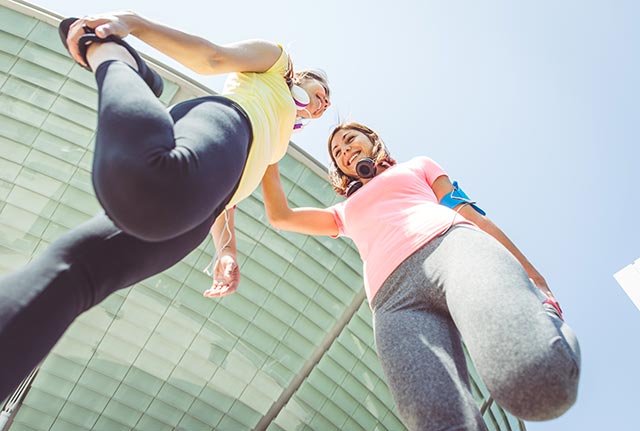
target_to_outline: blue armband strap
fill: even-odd
[[[478,212],[483,215],[487,213],[476,205],[475,201],[471,201],[470,199],[458,185],[457,181],[454,181],[453,184],[454,190],[447,194],[440,200],[440,204],[452,209],[461,204],[462,203],[466,203],[470,205]]]

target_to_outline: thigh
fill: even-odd
[[[458,332],[450,318],[442,313],[427,310],[428,306],[416,308],[403,307],[381,308],[375,311],[374,322],[376,345],[381,364],[389,387],[404,423],[410,430],[429,430],[452,429],[485,430],[485,426],[471,392],[464,353]]]
[[[161,133],[152,127],[145,128],[120,143],[106,142],[101,146],[102,150],[94,159],[93,179],[97,197],[107,213],[117,226],[133,236],[149,241],[163,241],[183,234],[195,228],[209,217],[218,207],[227,203],[235,191],[243,173],[252,136],[250,123],[241,111],[232,106],[230,100],[219,96],[212,96],[185,101],[171,108],[168,117],[171,124],[171,139],[166,139],[167,133]]]
[[[433,254],[424,271],[438,275],[445,294],[448,309],[462,337],[477,370],[492,395],[497,402],[519,416],[525,417],[524,411],[544,410],[549,411],[554,409],[553,404],[566,406],[566,402],[558,398],[569,398],[576,385],[579,359],[576,349],[568,338],[559,319],[554,319],[546,313],[536,292],[525,271],[509,251],[486,233],[468,228],[459,228],[451,231]],[[528,418],[544,417],[525,415]],[[543,404],[538,398],[546,400]]]

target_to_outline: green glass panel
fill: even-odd
[[[0,116],[0,135],[10,140],[24,144],[29,147],[39,132],[38,129],[25,123],[22,121],[8,117]]]
[[[139,431],[173,431],[174,427],[168,424],[162,422],[148,415],[143,415],[137,423],[135,429]]]
[[[144,348],[137,357],[134,363],[134,367],[138,368],[146,372],[162,381],[166,380],[168,378],[175,367],[174,363]]]
[[[21,120],[34,127],[39,127],[42,123],[46,115],[46,111],[39,109],[28,103],[5,94],[0,94],[0,115]]]
[[[317,414],[313,416],[312,420],[309,421],[308,426],[304,430],[310,430],[337,431],[341,429],[335,425],[321,414]]]
[[[47,418],[46,421],[50,425],[59,413],[66,401],[57,396],[42,390],[37,387],[32,387],[29,392],[30,398],[29,405],[37,409],[40,414],[26,415],[22,412],[22,417],[16,418],[18,421],[23,420],[26,425],[30,422],[30,416],[38,417],[42,413],[42,418]]]
[[[258,312],[254,321],[255,323],[272,336],[278,339],[282,339],[289,329],[289,325],[282,321],[281,310],[277,309],[261,308]]]
[[[124,424],[115,421],[110,419],[104,415],[101,415],[93,426],[92,431],[131,431],[130,427]]]
[[[28,61],[36,65],[45,70],[52,71],[56,71],[65,74],[71,67],[70,59],[68,56],[59,54],[35,43],[27,43],[19,53],[20,58]],[[60,87],[56,87],[57,90]]]
[[[279,341],[268,333],[254,325],[249,325],[246,330],[242,336],[243,340],[248,343],[257,348],[264,353],[269,354],[274,350]]]
[[[249,431],[250,428],[238,421],[234,419],[228,415],[224,415],[218,425],[218,429],[222,430],[226,430]]]
[[[48,110],[57,96],[56,93],[44,88],[34,85],[15,76],[10,76],[2,87],[2,93],[3,93],[40,109]]]
[[[30,147],[2,137],[0,137],[0,157],[12,161],[16,163],[22,163],[30,150]]]
[[[228,417],[232,418],[242,425],[245,429],[250,430],[254,428],[254,427],[260,419],[261,415],[253,409],[240,401],[242,397],[241,397],[235,402],[234,402],[228,413]],[[224,419],[220,426],[223,427]]]
[[[67,401],[75,404],[93,413],[101,413],[111,398],[88,389],[81,386],[76,386],[70,395]]]
[[[119,402],[114,399],[111,399],[105,408],[102,414],[108,418],[118,423],[124,424],[132,429],[138,424],[142,416],[141,412],[123,403]]]
[[[66,80],[60,89],[59,94],[64,97],[69,99],[78,104],[93,111],[97,110],[98,103],[98,99],[95,85],[89,87],[75,80]]]
[[[93,138],[95,134],[95,131],[81,125],[71,122],[64,117],[64,112],[56,113],[49,112],[49,114],[46,118],[41,127],[41,130],[59,138],[74,144],[85,150],[93,150]]]
[[[190,415],[186,414],[181,419],[178,425],[177,429],[183,430],[194,431],[209,431],[213,428],[210,425]]]
[[[196,399],[190,408],[188,412],[190,417],[192,417],[203,423],[209,424],[209,429],[215,429],[216,425],[220,420],[223,416],[223,412],[227,409],[221,410],[213,407],[200,399]]]
[[[362,405],[358,405],[351,417],[358,425],[361,428],[365,430],[373,430],[378,422],[376,418],[366,409]]]
[[[50,429],[50,431],[86,431],[87,428],[82,425],[78,425],[74,423],[66,421],[62,417],[58,417]],[[83,409],[70,407],[67,407],[64,413],[66,417],[70,417],[72,418],[76,415],[80,415],[84,414]],[[89,417],[90,422],[91,417]]]
[[[132,367],[127,374],[124,380],[124,383],[137,390],[143,393],[154,397],[160,389],[164,382],[162,379],[138,367]]]
[[[158,394],[157,398],[153,400],[151,404],[148,408],[145,413],[165,424],[171,425],[172,429],[177,425],[181,418],[183,413],[177,408],[163,401],[163,391],[165,389],[166,385]],[[169,395],[164,391],[164,395],[167,396]]]
[[[72,100],[62,97],[58,97],[51,108],[51,111],[56,113],[59,115],[64,115],[70,121],[79,125],[94,129],[97,122],[97,118],[95,110],[78,105]]]
[[[24,59],[18,59],[10,70],[10,74],[40,87],[56,92],[60,89],[65,79],[66,78],[55,71],[47,69]],[[51,108],[53,111],[57,111],[56,107],[56,103],[55,101]]]
[[[96,421],[99,415],[93,411],[70,402],[67,402],[62,408],[58,417],[52,429],[76,430],[86,430],[91,428]]]
[[[16,11],[3,7],[0,10],[0,22],[2,22],[2,28],[3,32],[8,32],[22,39],[26,38],[29,33],[31,32],[38,22],[36,19]]]
[[[30,431],[49,430],[55,420],[55,416],[51,416],[44,413],[41,410],[32,408],[28,405],[23,404],[20,408],[15,417],[10,429],[12,431]],[[40,400],[35,399],[34,404],[39,406],[43,403],[38,401]]]
[[[305,253],[300,252],[296,256],[293,263],[298,269],[313,280],[315,280],[319,283],[323,282],[327,275],[327,270],[320,265],[317,261]],[[290,269],[294,267],[291,265]]]
[[[73,165],[78,165],[86,153],[86,149],[76,145],[65,139],[63,139],[45,132],[41,132],[37,137],[31,146],[43,153]]]
[[[308,303],[303,312],[308,318],[314,322],[317,326],[326,331],[328,330],[335,324],[336,318],[332,315],[328,313],[321,307],[315,302],[312,301]]]
[[[320,411],[321,414],[336,427],[336,429],[341,430],[345,429],[343,424],[350,418],[341,408],[331,401],[329,401],[324,404]]]

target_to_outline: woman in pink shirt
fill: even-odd
[[[363,124],[350,123],[337,126],[329,137],[329,149],[333,164],[331,182],[338,194],[348,196],[347,200],[328,208],[289,208],[280,183],[277,165],[270,166],[262,182],[268,220],[276,228],[308,234],[351,237],[363,261],[364,284],[374,318],[376,348],[391,391],[405,425],[412,430],[450,429],[485,430],[485,425],[471,391],[462,343],[466,346],[477,370],[495,402],[524,420],[546,420],[561,416],[576,400],[580,362],[579,345],[573,332],[564,322],[559,308],[543,277],[502,231],[456,189],[440,166],[428,157],[417,157],[405,163],[396,163],[377,134]]]

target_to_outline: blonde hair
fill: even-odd
[[[358,179],[345,174],[338,166],[331,150],[331,143],[336,134],[340,131],[345,130],[355,130],[364,134],[370,141],[373,145],[373,148],[371,157],[377,166],[384,162],[392,166],[397,163],[390,155],[384,143],[377,133],[368,127],[358,122],[348,122],[336,126],[330,134],[328,141],[328,148],[332,163],[332,165],[329,169],[329,180],[336,193],[344,196],[349,185]]]

